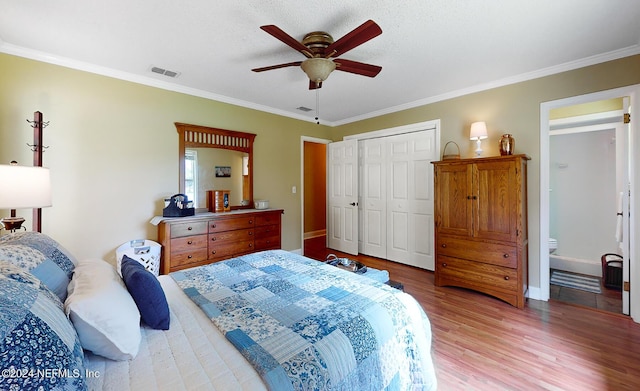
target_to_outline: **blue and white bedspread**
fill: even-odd
[[[431,355],[431,330],[428,318],[418,303],[409,295],[379,282],[281,249],[251,254],[225,261],[172,273],[173,278],[181,288],[207,315],[226,337],[256,369],[270,390],[436,390],[436,381]]]

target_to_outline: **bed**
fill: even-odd
[[[22,389],[40,386],[44,389],[136,390],[173,390],[390,389],[437,389],[431,353],[431,332],[428,318],[420,306],[411,296],[378,281],[282,250],[265,251],[157,277],[150,273],[130,273],[128,264],[119,271],[102,260],[77,260],[55,241],[42,233],[23,233],[0,236],[0,292],[1,322],[0,389]],[[130,282],[133,274],[145,279],[136,281],[137,290]],[[157,287],[158,297],[149,298]]]

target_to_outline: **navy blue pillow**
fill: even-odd
[[[127,289],[134,300],[139,310],[142,319],[150,328],[165,330],[169,329],[170,321],[170,316],[168,304],[163,290],[155,275],[145,269],[143,265],[124,254],[121,264],[121,272]]]

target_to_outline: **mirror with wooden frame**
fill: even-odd
[[[253,208],[253,144],[256,134],[182,123],[175,123],[179,137],[179,192],[183,194],[192,194],[194,198],[188,197],[195,201],[194,205],[199,213],[207,210],[207,190],[230,190],[230,199],[231,209]]]

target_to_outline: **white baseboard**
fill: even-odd
[[[535,287],[529,286],[528,289],[527,293],[527,297],[534,300],[544,300],[546,301],[543,297],[541,293],[541,289],[539,287]]]

